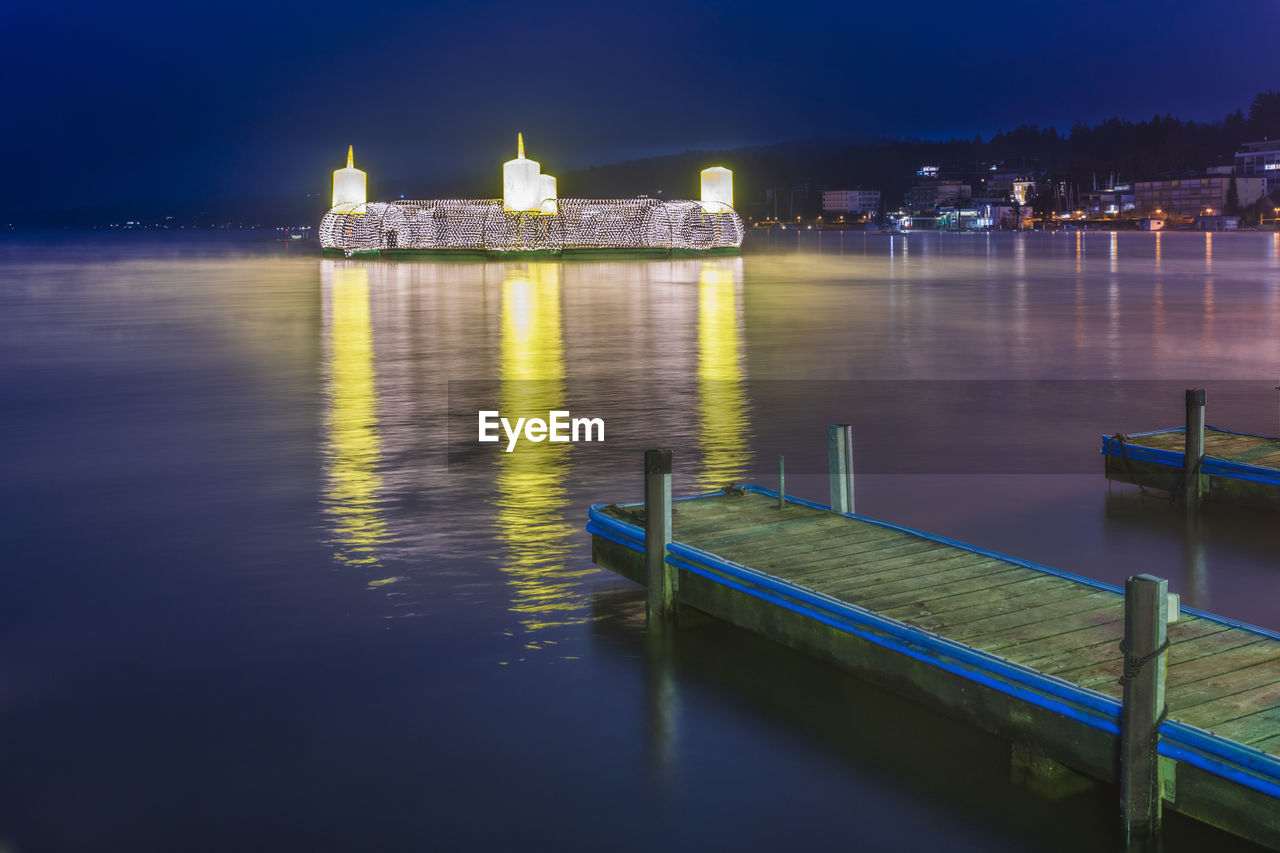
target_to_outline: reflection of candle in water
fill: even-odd
[[[382,483],[377,471],[380,460],[380,451],[372,328],[370,318],[368,274],[365,266],[323,262],[321,282],[328,285],[329,379],[328,448],[328,486],[325,497],[339,561],[353,565],[377,564],[376,548],[386,539],[386,527],[377,510],[377,495]]]
[[[497,533],[509,552],[501,567],[514,591],[512,611],[520,615],[523,627],[529,631],[582,622],[583,603],[578,592],[578,580],[592,569],[567,571],[564,565],[576,527],[565,519],[569,495],[564,483],[569,458],[569,444],[521,441],[512,453],[497,451]],[[503,417],[547,418],[549,412],[566,408],[565,363],[561,320],[559,263],[515,264],[504,271],[502,290],[501,350],[499,409]]]
[[[699,443],[703,458],[702,474],[697,481],[700,488],[717,488],[742,477],[749,457],[747,408],[742,382],[743,372],[738,310],[738,284],[741,273],[741,260],[703,260],[699,284],[698,350],[699,405]]]

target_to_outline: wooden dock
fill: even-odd
[[[1149,488],[1166,492],[1191,509],[1206,500],[1241,503],[1280,509],[1280,439],[1205,426],[1205,389],[1187,389],[1185,393],[1186,426],[1129,434],[1117,433],[1101,437],[1104,468],[1108,481],[1118,480],[1139,486],[1144,492]]]
[[[1206,426],[1203,431],[1204,454],[1200,467],[1201,487],[1204,500],[1235,502],[1266,507],[1280,507],[1280,439]],[[1141,433],[1104,435],[1102,441],[1105,473],[1109,480],[1126,482],[1143,487],[1177,494],[1183,485],[1186,431],[1182,426]]]
[[[644,585],[658,559],[674,608],[691,607],[837,664],[1014,742],[1013,756],[1029,754],[1125,790],[1120,759],[1126,610],[1124,589],[900,526],[751,487],[676,500],[671,506],[669,533],[657,517],[658,542],[670,542],[646,568],[644,504],[593,506],[589,523],[594,562]],[[1152,783],[1166,807],[1280,850],[1280,634],[1183,607],[1176,622],[1169,624],[1167,657],[1159,646],[1139,664],[1158,656],[1166,686],[1167,717],[1148,720],[1159,758],[1153,762]],[[663,603],[650,587],[651,612]],[[1155,795],[1156,826],[1161,800]]]

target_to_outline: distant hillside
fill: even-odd
[[[821,189],[880,189],[889,207],[901,205],[910,175],[927,162],[962,177],[980,164],[1023,170],[1085,189],[1112,176],[1123,182],[1182,174],[1232,162],[1235,151],[1246,141],[1280,138],[1280,92],[1258,93],[1247,112],[1240,108],[1216,122],[1199,123],[1166,116],[1138,122],[1115,118],[1090,127],[1079,122],[1065,134],[1054,128],[1024,126],[984,139],[932,141],[918,139],[803,142],[715,151],[695,151],[581,169],[558,176],[560,194],[567,196],[614,196],[697,197],[699,170],[710,165],[726,165],[735,172],[735,205],[745,215],[773,215],[796,215],[812,216],[820,211]]]

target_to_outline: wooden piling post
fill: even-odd
[[[779,482],[778,489],[778,507],[780,510],[785,508],[785,471],[784,456],[780,454],[778,457],[778,478]]]
[[[674,612],[676,588],[676,568],[666,562],[667,545],[672,541],[672,492],[671,487],[672,451],[668,449],[650,449],[645,451],[645,558],[647,589],[647,616],[649,620],[670,618]]]
[[[1125,592],[1123,696],[1121,714],[1121,749],[1120,770],[1122,814],[1127,841],[1147,838],[1159,833],[1162,810],[1160,767],[1156,752],[1159,726],[1165,713],[1166,644],[1169,601],[1167,580],[1143,573],[1126,579]]]
[[[1203,493],[1203,478],[1201,474],[1204,453],[1205,389],[1186,389],[1186,414],[1185,445],[1183,465],[1183,498],[1185,506],[1189,508],[1198,506]]]
[[[831,511],[842,513],[854,513],[854,477],[852,461],[852,426],[847,424],[840,424],[828,426],[828,461]]]

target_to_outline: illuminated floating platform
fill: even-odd
[[[708,206],[696,201],[664,201],[647,198],[623,199],[586,199],[556,198],[556,212],[517,212],[506,209],[502,199],[370,202],[337,204],[323,217],[318,234],[326,254],[350,257],[419,257],[596,256],[659,256],[737,253],[745,232],[740,218],[728,205]]]

